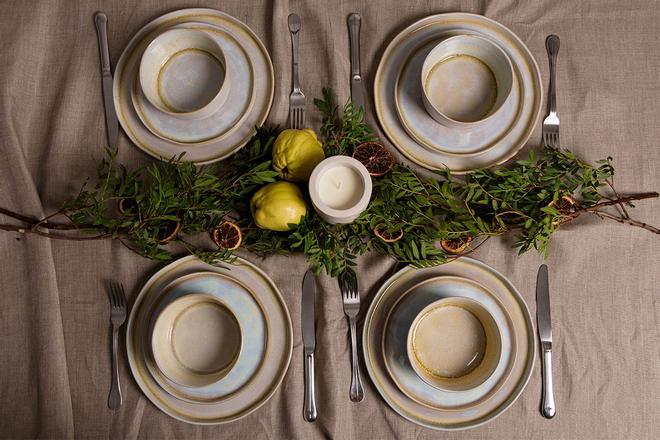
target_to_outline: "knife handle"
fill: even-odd
[[[356,13],[351,13],[348,18],[350,45],[351,76],[360,76],[360,38],[361,16]]]
[[[553,392],[552,371],[552,352],[550,348],[547,348],[543,350],[543,362],[542,371],[543,377],[542,400],[542,406],[541,411],[543,416],[549,419],[554,418],[556,410]]]
[[[101,12],[97,12],[94,17],[97,32],[101,63],[102,74],[111,74],[108,45],[107,34],[107,17],[105,13]]]
[[[314,422],[317,418],[317,411],[315,397],[315,384],[314,361],[314,353],[305,354],[304,371],[304,379],[305,377],[304,386],[304,404],[303,413],[304,419],[308,422]]]

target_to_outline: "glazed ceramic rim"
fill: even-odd
[[[392,409],[404,418],[421,426],[442,431],[457,431],[469,429],[481,426],[495,419],[508,409],[521,395],[529,381],[535,364],[537,344],[531,316],[526,303],[514,285],[498,271],[480,261],[467,257],[462,257],[459,259],[438,267],[418,269],[408,266],[398,271],[382,284],[372,300],[365,317],[362,341],[363,345],[362,349],[366,367],[368,373],[381,396]],[[447,424],[430,419],[409,414],[403,409],[399,409],[398,398],[394,400],[383,390],[383,386],[376,377],[369,347],[372,330],[373,315],[382,302],[385,295],[403,276],[416,271],[431,273],[429,277],[418,282],[415,285],[433,278],[444,276],[457,276],[455,272],[449,273],[444,272],[433,274],[436,270],[452,263],[466,264],[469,268],[482,271],[503,285],[511,299],[519,308],[526,332],[524,336],[529,346],[526,355],[526,360],[522,366],[521,375],[511,392],[501,404],[477,420],[471,420],[454,424]],[[404,398],[417,405],[425,406],[404,395]]]
[[[519,354],[519,344],[514,331],[514,326],[511,316],[500,299],[491,289],[472,279],[457,275],[449,274],[441,274],[428,277],[415,283],[402,293],[392,304],[385,316],[383,326],[383,337],[380,342],[380,350],[387,373],[402,393],[419,404],[435,409],[440,409],[444,411],[460,411],[480,403],[490,398],[499,391],[511,375],[515,363]],[[393,315],[413,291],[438,282],[445,282],[452,281],[470,285],[492,299],[496,306],[503,315],[510,334],[511,352],[511,357],[497,382],[482,396],[470,402],[457,405],[440,407],[433,403],[425,400],[418,396],[402,383],[398,377],[393,374],[392,366],[386,360],[386,339]],[[394,277],[393,275],[384,285],[390,282]]]
[[[159,110],[164,113],[173,117],[191,120],[203,118],[218,111],[225,101],[231,87],[232,76],[225,57],[223,48],[219,45],[217,41],[205,32],[198,32],[193,29],[179,28],[172,28],[164,31],[155,37],[143,51],[138,68],[137,78],[141,89],[147,100]],[[223,66],[224,74],[223,81],[211,100],[197,109],[186,111],[177,111],[169,106],[167,100],[162,96],[161,89],[161,77],[164,68],[172,59],[185,50],[198,50],[207,53]],[[175,33],[193,33],[200,36],[209,42],[214,51],[212,52],[189,45],[189,46],[176,52],[169,53],[165,61],[160,64],[160,68],[156,75],[157,91],[158,99],[162,102],[155,102],[150,98],[144,86],[147,81],[146,75],[144,72],[146,62],[156,46],[160,43],[162,39],[167,38],[169,34]]]
[[[431,386],[447,392],[458,392],[471,390],[481,385],[491,377],[499,366],[503,356],[502,339],[502,333],[499,325],[490,312],[479,302],[470,298],[457,296],[459,297],[447,297],[434,301],[421,310],[414,320],[408,332],[407,345],[407,350],[410,363],[413,368],[421,379]],[[437,383],[433,383],[428,379],[427,375],[436,376],[433,372],[425,370],[424,366],[419,364],[419,359],[415,362],[414,338],[418,328],[423,319],[433,311],[448,306],[446,305],[456,301],[471,303],[476,308],[480,309],[488,318],[492,323],[496,330],[497,345],[500,347],[496,352],[495,357],[490,361],[492,365],[480,379],[473,381],[473,386],[465,389],[453,389]],[[485,359],[485,353],[484,357],[477,366],[464,375],[465,376],[473,373]],[[485,327],[481,319],[470,310],[463,308],[477,318],[482,327]],[[460,305],[455,305],[455,307],[464,308]]]
[[[492,119],[504,106],[507,100],[511,99],[512,90],[514,85],[514,80],[515,74],[511,60],[505,52],[501,49],[499,45],[487,38],[477,35],[464,34],[450,37],[439,42],[429,53],[424,61],[420,75],[420,80],[422,84],[422,92],[423,102],[425,106],[429,106],[443,119],[451,125],[460,128],[470,128],[484,123]],[[439,60],[434,60],[433,56],[447,45],[457,41],[471,39],[483,41],[500,56],[501,56],[508,68],[507,73],[510,78],[510,83],[506,91],[504,99],[499,99],[499,87],[497,87],[497,95],[494,105],[488,110],[484,116],[474,121],[462,121],[449,116],[437,108],[430,99],[427,92],[426,83],[435,66],[454,56],[461,55],[461,52],[446,56]],[[493,68],[484,60],[478,59],[480,62],[485,64],[491,71],[495,80],[499,83],[497,75]],[[475,58],[473,55],[465,54]],[[498,100],[501,101],[496,106]],[[429,112],[434,119],[436,118]],[[430,63],[434,65],[429,67]]]
[[[126,333],[127,355],[131,371],[138,385],[148,399],[163,412],[178,420],[192,424],[203,425],[214,425],[228,423],[242,418],[254,412],[268,401],[279,388],[283,381],[290,364],[293,348],[293,331],[291,319],[285,302],[279,290],[270,278],[260,269],[251,263],[239,257],[235,257],[234,263],[219,262],[215,267],[204,263],[196,257],[191,255],[175,261],[161,269],[148,280],[137,296],[131,309],[127,325]],[[141,356],[133,350],[133,340],[138,336],[133,333],[140,307],[148,293],[164,281],[168,284],[177,278],[167,280],[178,273],[188,274],[208,271],[222,275],[228,276],[224,271],[230,271],[232,267],[243,267],[248,271],[259,278],[258,282],[267,287],[274,307],[278,310],[283,325],[282,329],[285,339],[282,343],[283,351],[277,356],[281,358],[276,374],[269,380],[268,388],[260,392],[258,399],[248,406],[239,408],[226,415],[203,418],[194,414],[173,408],[162,396],[165,391],[159,388],[155,392],[152,385],[145,383],[142,374],[138,370],[145,367],[139,365],[136,356]]]
[[[383,53],[374,78],[374,98],[376,114],[382,129],[388,138],[402,155],[412,162],[429,170],[450,170],[454,174],[464,174],[499,165],[506,162],[517,154],[526,144],[533,132],[540,118],[542,107],[542,95],[540,69],[529,49],[516,34],[502,24],[481,15],[466,13],[444,13],[425,17],[408,26],[392,39]],[[386,66],[393,51],[410,37],[427,28],[432,28],[439,24],[447,27],[454,26],[458,31],[462,23],[467,23],[475,28],[470,30],[470,34],[486,35],[477,30],[487,25],[517,50],[528,71],[535,102],[532,106],[532,111],[524,132],[514,143],[517,145],[490,162],[474,166],[467,167],[460,169],[452,169],[444,165],[440,167],[419,158],[419,154],[413,154],[399,144],[398,138],[389,127],[390,121],[385,121],[385,114],[387,110],[380,101],[380,95],[379,91]],[[401,128],[405,135],[411,143],[416,144],[430,154],[434,153],[411,137]],[[451,29],[442,31],[444,35],[451,34]],[[521,69],[515,65],[516,70]],[[520,86],[524,87],[521,80]]]
[[[154,122],[146,113],[143,107],[148,101],[141,89],[139,83],[139,78],[137,75],[131,90],[131,102],[137,116],[145,127],[153,134],[167,142],[185,147],[207,145],[218,142],[232,135],[240,126],[245,119],[250,115],[255,103],[254,83],[255,71],[252,63],[248,54],[236,37],[219,27],[211,23],[195,22],[185,22],[174,26],[164,31],[179,29],[197,30],[215,34],[214,38],[222,38],[231,40],[240,50],[247,64],[247,68],[250,72],[250,76],[249,95],[242,114],[225,129],[218,133],[211,136],[201,137],[197,140],[188,140],[172,138],[161,129],[155,126]],[[219,109],[218,111],[208,116],[204,119],[209,119],[214,117],[223,109]],[[238,81],[235,85],[235,87],[239,85]],[[155,107],[155,111],[161,111]]]
[[[494,137],[488,141],[488,144],[478,148],[473,151],[463,152],[452,151],[443,146],[430,144],[414,129],[406,119],[403,113],[400,97],[401,84],[404,73],[415,56],[418,53],[436,42],[430,42],[414,50],[398,71],[395,79],[394,94],[394,101],[398,119],[404,130],[409,136],[415,142],[434,153],[465,158],[470,157],[478,156],[483,154],[497,146],[500,141],[508,134],[519,120],[522,108],[522,84],[514,70],[512,89],[512,94],[518,93],[518,104],[506,129],[498,136]],[[429,116],[435,123],[440,124],[429,115]]]
[[[206,372],[199,372],[190,370],[190,374],[198,376],[205,376],[211,378],[212,382],[223,378],[236,364],[243,349],[243,330],[238,319],[231,309],[222,301],[212,295],[205,293],[184,295],[176,298],[164,307],[161,311],[154,319],[154,323],[151,338],[151,351],[154,357],[154,360],[161,373],[171,381],[183,387],[196,387],[201,385],[194,385],[183,383],[170,375],[159,361],[158,350],[155,350],[156,343],[156,339],[164,337],[157,334],[157,330],[159,326],[164,326],[167,334],[168,344],[172,351],[172,355],[182,369],[189,370],[181,361],[177,355],[171,341],[173,329],[182,314],[194,307],[204,303],[213,303],[221,308],[228,316],[239,330],[238,337],[238,345],[230,360],[226,364],[219,368]],[[186,300],[197,300],[186,306],[176,314],[170,322],[166,323],[162,320],[169,309],[177,306]]]
[[[208,164],[227,158],[245,146],[256,133],[256,127],[262,125],[267,118],[274,99],[275,83],[274,70],[271,58],[263,43],[249,27],[239,20],[223,12],[207,8],[191,8],[174,11],[158,17],[144,26],[133,36],[123,52],[117,64],[113,81],[113,98],[119,122],[125,132],[134,144],[146,153],[159,160],[169,161],[179,155],[173,151],[185,152],[180,144],[166,141],[153,134],[142,124],[137,115],[126,116],[132,112],[125,108],[130,100],[131,80],[127,90],[126,77],[127,62],[135,63],[134,53],[144,47],[145,40],[168,28],[188,23],[198,25],[202,23],[217,27],[222,24],[241,34],[254,50],[260,54],[260,62],[263,62],[265,71],[261,72],[268,83],[263,102],[259,101],[260,108],[250,110],[251,120],[249,128],[244,121],[237,124],[244,129],[245,135],[239,140],[223,145],[221,141],[187,145],[188,152],[196,154],[196,158],[185,157],[181,160],[201,165]],[[148,137],[154,137],[153,141],[159,141],[161,145],[154,147]]]

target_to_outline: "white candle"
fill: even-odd
[[[330,223],[351,223],[368,205],[372,189],[372,182],[367,170],[359,161],[347,156],[333,156],[322,161],[314,170],[309,182],[309,188],[313,206],[322,218]]]

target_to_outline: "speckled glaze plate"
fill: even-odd
[[[233,131],[239,127],[242,120],[250,116],[250,110],[254,102],[255,95],[254,90],[255,78],[250,59],[243,47],[232,35],[215,26],[201,23],[184,23],[173,28],[195,29],[206,33],[216,40],[222,49],[225,56],[230,84],[229,93],[225,102],[218,111],[207,117],[193,120],[183,119],[162,112],[148,101],[140,87],[139,79],[136,75],[131,94],[131,102],[138,116],[144,125],[153,133],[161,138],[172,142],[184,144],[202,144],[210,142],[217,142],[226,137],[230,136]],[[261,83],[263,79],[257,82]]]
[[[176,396],[191,402],[213,402],[225,398],[238,390],[249,381],[261,365],[265,353],[267,341],[266,320],[263,312],[257,300],[257,295],[241,283],[222,274],[211,272],[200,272],[187,275],[177,279],[163,289],[161,299],[153,310],[150,329],[146,334],[145,346],[149,343],[155,319],[161,311],[176,299],[186,295],[207,294],[221,302],[236,318],[240,327],[243,341],[243,347],[235,363],[224,377],[214,383],[201,387],[186,387],[173,382],[161,373],[153,360],[152,356],[148,356],[146,360],[148,370],[161,387]]]
[[[413,287],[402,295],[391,309],[385,321],[385,332],[382,342],[382,348],[385,365],[390,375],[401,391],[412,399],[429,406],[451,410],[461,410],[489,398],[497,392],[506,381],[515,362],[517,349],[512,323],[506,311],[496,296],[480,284],[465,278],[450,276],[441,276],[428,279]],[[407,356],[406,343],[408,331],[418,314],[428,305],[440,299],[450,297],[465,297],[477,301],[492,315],[500,331],[502,342],[502,356],[493,374],[481,385],[468,391],[452,392],[444,391],[433,387],[420,378],[414,370]]]
[[[400,121],[407,133],[416,141],[431,151],[451,155],[474,155],[481,154],[487,149],[495,147],[502,138],[510,131],[522,115],[521,92],[517,76],[513,77],[511,97],[500,110],[491,118],[481,124],[470,128],[458,129],[443,125],[432,118],[424,107],[420,77],[423,64],[429,52],[437,45],[438,41],[432,41],[421,48],[409,58],[401,70],[396,82],[395,97],[396,110]]]
[[[416,269],[408,267],[398,272],[383,284],[372,301],[365,319],[363,337],[363,349],[367,370],[375,386],[386,402],[399,414],[410,421],[429,428],[441,430],[461,430],[479,426],[495,418],[513,404],[525,388],[533,369],[536,344],[531,316],[524,301],[513,285],[501,273],[478,261],[467,257],[463,257],[435,268]],[[510,319],[512,332],[516,345],[516,355],[507,377],[496,392],[486,398],[479,398],[459,404],[446,400],[440,400],[441,406],[426,404],[412,398],[401,390],[395,379],[390,375],[382,348],[387,329],[385,323],[389,314],[404,295],[416,286],[442,276],[453,276],[473,281],[492,293]]]
[[[376,73],[374,83],[374,97],[376,113],[382,128],[389,139],[403,155],[413,162],[428,169],[448,169],[455,173],[464,173],[500,164],[513,157],[525,144],[531,135],[539,120],[542,102],[542,92],[540,72],[537,64],[528,48],[512,31],[497,22],[479,15],[463,13],[448,13],[430,16],[416,22],[398,34],[388,46],[383,54]],[[520,114],[510,128],[495,144],[473,154],[457,154],[430,148],[420,143],[407,132],[397,113],[396,106],[396,94],[397,82],[402,69],[414,54],[426,47],[449,37],[462,34],[478,35],[489,39],[499,45],[510,58],[521,91]]]
[[[131,310],[127,326],[126,344],[129,363],[134,378],[146,396],[161,410],[172,417],[190,423],[207,425],[231,422],[250,414],[266,402],[275,392],[281,383],[290,363],[293,343],[291,319],[280,292],[268,276],[251,263],[239,258],[232,264],[220,263],[216,266],[208,265],[192,255],[173,262],[152,276],[139,293]],[[251,292],[262,310],[266,325],[267,342],[262,362],[246,382],[232,393],[219,400],[197,401],[182,398],[169,392],[153,376],[149,367],[149,324],[155,310],[167,292],[167,286],[184,276],[202,272],[213,272],[235,281]]]
[[[256,35],[244,24],[238,20],[217,10],[197,8],[180,10],[163,15],[144,26],[131,40],[121,56],[115,70],[113,90],[115,107],[120,124],[131,140],[141,149],[152,156],[165,161],[185,153],[181,160],[201,164],[209,163],[224,159],[245,145],[256,132],[255,127],[262,125],[270,110],[274,93],[274,74],[272,62],[266,48]],[[248,108],[245,115],[227,133],[203,142],[187,144],[167,139],[154,133],[142,122],[133,104],[131,95],[133,91],[142,53],[149,43],[163,31],[180,25],[208,25],[231,36],[242,48],[250,62],[254,76],[252,86],[253,102]],[[237,80],[249,81],[248,77]]]

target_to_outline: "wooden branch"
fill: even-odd
[[[584,212],[596,211],[604,207],[615,205],[621,205],[633,201],[646,199],[653,198],[658,198],[660,195],[658,192],[648,192],[644,193],[636,194],[623,197],[598,203],[592,206],[576,210],[575,213]]]
[[[591,213],[597,215],[602,218],[607,218],[623,224],[626,224],[648,230],[653,233],[660,234],[660,229],[653,226],[640,221],[635,220],[629,217],[618,217],[614,215],[604,212],[596,211]]]
[[[84,241],[115,238],[109,233],[105,233],[92,236],[81,236],[69,235],[47,232],[42,231],[39,229],[35,229],[14,225],[0,224],[0,230],[19,233],[24,235],[29,234],[33,234],[44,237],[54,239],[77,241]]]

